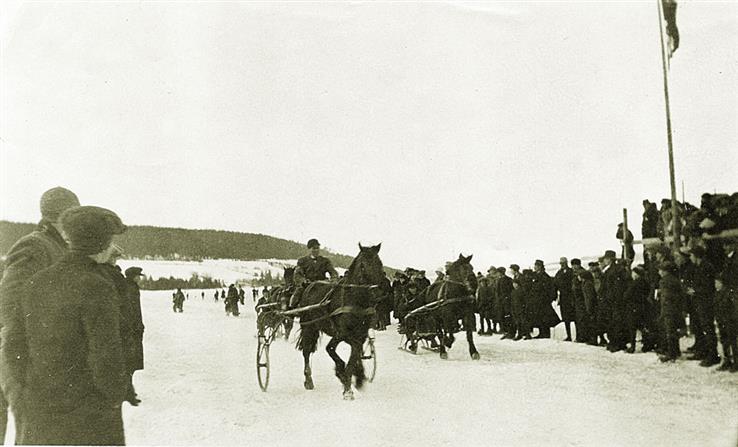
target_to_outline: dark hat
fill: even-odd
[[[487,271],[488,273],[492,271],[496,270],[498,269],[494,266],[490,266],[488,270]]]
[[[515,271],[519,271],[520,269],[520,267],[516,264],[512,264],[508,267],[512,270]]]
[[[539,266],[544,266],[544,262],[541,260],[535,260],[534,265]]]
[[[631,270],[640,276],[640,277],[644,277],[646,273],[645,269],[643,265],[638,265]]]
[[[593,262],[589,262],[588,265],[590,267],[595,267],[599,266],[599,263],[595,261],[591,261]]]
[[[607,259],[608,258],[615,259],[617,256],[614,250],[606,250],[605,255],[604,253],[603,258]]]
[[[43,217],[53,222],[55,222],[65,210],[80,205],[78,198],[72,191],[62,187],[55,187],[44,192],[40,200],[40,210]]]
[[[581,260],[577,258],[573,258],[571,261],[571,265],[574,266],[576,265],[581,266]]]
[[[130,267],[125,270],[125,276],[128,278],[133,278],[137,276],[143,276],[142,268],[138,267]]]
[[[87,254],[96,254],[104,250],[110,245],[113,235],[122,234],[126,229],[120,218],[114,212],[104,208],[93,206],[78,206],[67,209],[60,217],[62,228],[69,241],[71,250]]]
[[[497,268],[497,271],[502,274],[504,274],[506,271],[505,267],[500,266],[500,267]]]
[[[314,238],[311,238],[307,243],[307,248],[311,249],[312,248],[320,248],[320,244],[318,240]]]

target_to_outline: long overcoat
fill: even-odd
[[[128,384],[119,330],[120,308],[118,296],[111,282],[102,275],[97,264],[87,256],[72,252],[66,255],[55,265],[38,273],[30,279],[21,299],[29,355],[21,401],[23,415],[20,442],[24,444],[66,444],[85,445],[124,444],[121,404]]]

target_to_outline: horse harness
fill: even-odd
[[[313,324],[333,317],[342,314],[349,313],[358,316],[366,317],[376,314],[374,306],[365,308],[352,305],[345,304],[345,295],[342,294],[340,306],[330,313],[306,322],[300,321],[301,326]],[[296,314],[302,313],[306,310],[310,310],[324,307],[331,304],[331,298],[336,289],[343,288],[353,288],[370,290],[379,288],[379,285],[363,285],[351,284],[331,283],[327,281],[314,281],[332,285],[331,289],[327,292],[321,301],[317,304],[296,309]]]
[[[448,289],[447,285],[450,283],[460,285],[469,288],[468,284],[458,281],[448,279],[444,279],[438,294],[440,297],[439,299],[424,305],[408,313],[405,318],[432,311],[445,306],[456,303],[473,301],[475,297],[467,295],[455,298],[448,298]]]

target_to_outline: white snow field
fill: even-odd
[[[271,379],[267,393],[258,387],[255,365],[255,315],[249,289],[241,317],[225,317],[222,301],[215,303],[210,290],[202,301],[200,291],[190,290],[182,315],[171,312],[171,291],[143,292],[142,301],[145,324],[145,369],[136,373],[134,381],[142,402],[138,408],[123,404],[127,441],[130,445],[389,446],[483,446],[496,445],[557,446],[735,446],[738,433],[738,375],[699,367],[695,362],[682,361],[664,365],[652,354],[612,354],[603,349],[552,340],[519,341],[499,340],[499,336],[475,338],[482,360],[471,361],[463,336],[451,349],[448,360],[441,360],[436,353],[420,350],[416,356],[397,349],[400,339],[394,327],[376,334],[378,362],[377,377],[350,401],[343,401],[340,382],[333,376],[333,365],[325,351],[325,336],[312,362],[316,390],[303,389],[302,356],[294,348],[294,341],[276,340],[271,348]],[[554,337],[563,338],[563,328],[559,326]]]

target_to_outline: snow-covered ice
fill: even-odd
[[[660,364],[654,354],[612,354],[603,349],[552,340],[512,341],[491,337],[476,337],[482,360],[470,361],[464,338],[458,339],[445,362],[429,350],[413,355],[397,349],[400,337],[393,328],[376,334],[378,367],[376,379],[351,401],[344,401],[330,360],[324,350],[326,337],[312,361],[316,390],[303,389],[302,360],[292,341],[276,340],[271,349],[272,374],[268,392],[259,390],[255,367],[255,315],[249,289],[241,317],[225,317],[222,301],[215,303],[210,292],[201,301],[198,291],[191,291],[182,315],[171,312],[171,291],[143,292],[142,300],[145,323],[145,369],[135,374],[135,385],[143,401],[138,408],[123,405],[127,442],[136,445],[234,445],[309,446],[353,445],[370,446],[406,445],[436,446],[541,445],[624,446],[735,446],[738,435],[738,375],[699,367],[696,363],[681,360],[673,364]],[[563,328],[558,326],[555,337],[563,338]]]

